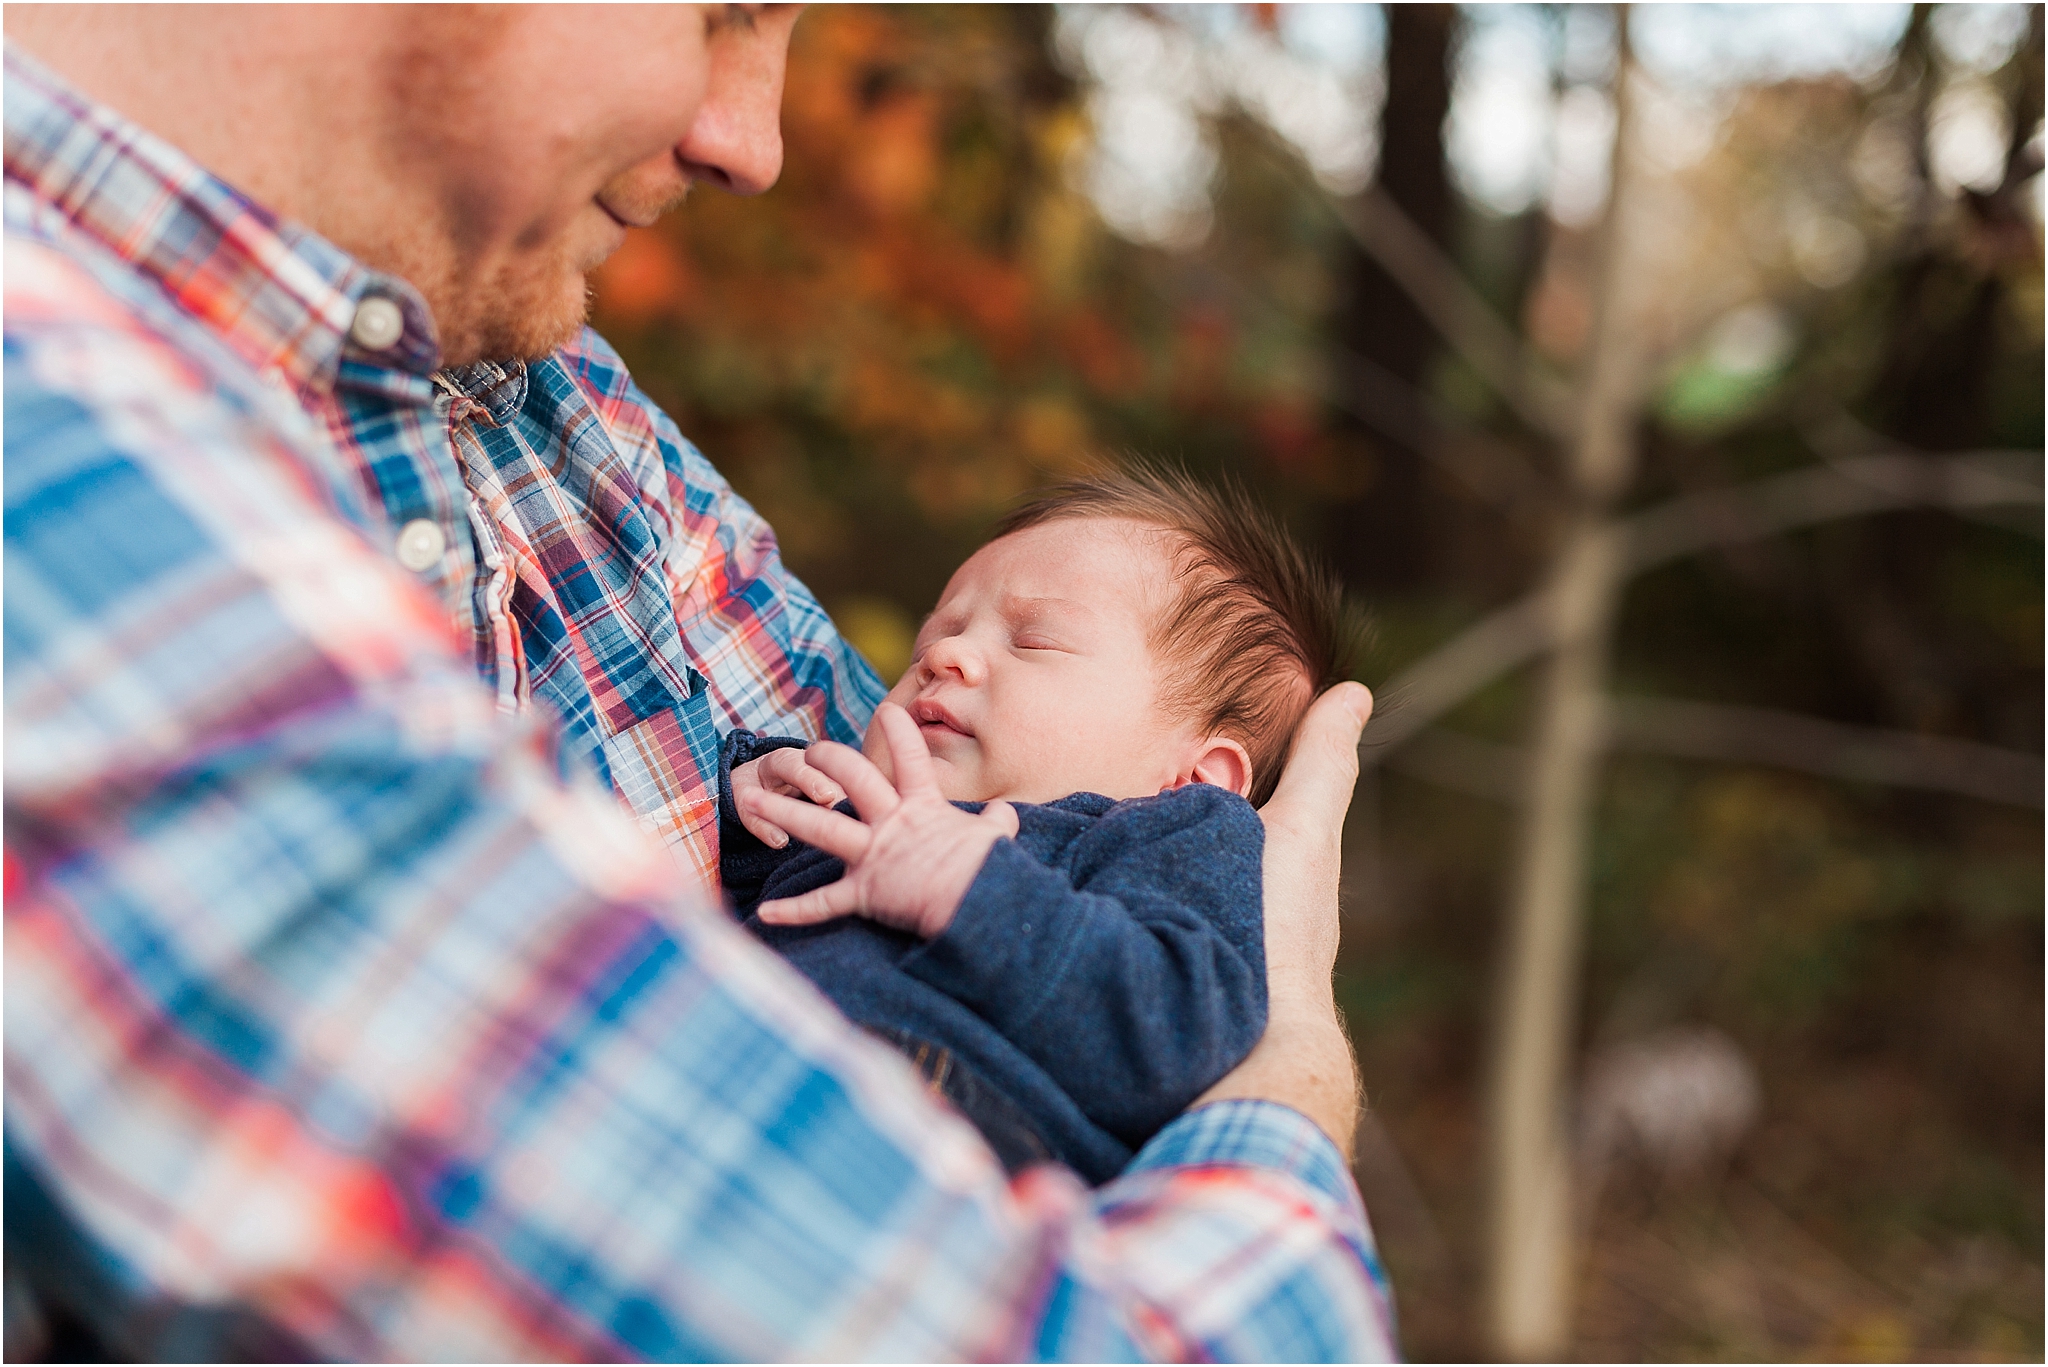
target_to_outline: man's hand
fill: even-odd
[[[821,770],[809,762],[807,749],[787,746],[732,769],[731,784],[742,825],[770,848],[783,849],[790,839],[787,831],[752,812],[746,799],[749,792],[764,792],[805,798],[828,809],[847,798],[843,789]]]
[[[741,810],[846,861],[847,873],[840,881],[794,898],[765,901],[756,910],[763,923],[801,926],[855,913],[929,939],[945,930],[995,842],[1018,832],[1017,814],[1007,802],[992,802],[977,816],[953,807],[940,792],[928,751],[915,723],[900,706],[884,702],[875,714],[896,778],[895,785],[857,749],[823,741],[806,752],[808,763],[849,793],[861,820],[758,787],[734,797]]]
[[[1287,1105],[1314,1119],[1349,1158],[1358,1116],[1358,1087],[1354,1061],[1335,1009],[1331,980],[1339,941],[1338,894],[1342,825],[1357,778],[1359,736],[1372,710],[1372,695],[1361,685],[1345,682],[1320,696],[1303,719],[1291,757],[1273,796],[1261,811],[1267,834],[1264,862],[1265,940],[1269,986],[1268,1028],[1251,1054],[1195,1103],[1261,1098]]]

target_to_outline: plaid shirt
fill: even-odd
[[[1116,1182],[1094,1193],[1057,1168],[1007,1181],[970,1126],[932,1103],[902,1061],[848,1027],[800,978],[738,931],[592,779],[593,768],[688,869],[713,868],[714,733],[733,725],[853,738],[878,684],[780,564],[769,531],[639,392],[592,334],[546,362],[439,375],[431,320],[414,291],[261,211],[171,149],[9,50],[5,103],[6,1122],[8,1150],[54,1194],[109,1279],[138,1302],[242,1303],[336,1358],[1376,1358],[1392,1352],[1386,1288],[1356,1191],[1334,1147],[1301,1115],[1265,1102],[1207,1106],[1169,1125]]]

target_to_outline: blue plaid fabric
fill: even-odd
[[[1119,1180],[1094,1193],[1057,1168],[1007,1180],[972,1128],[930,1100],[904,1061],[850,1029],[799,977],[733,927],[692,875],[715,863],[715,732],[733,726],[853,739],[879,685],[777,558],[771,535],[589,335],[548,362],[437,374],[431,321],[415,293],[243,200],[187,159],[9,50],[5,102],[5,1054],[7,1147],[86,1235],[108,1281],[139,1303],[240,1304],[336,1358],[1377,1358],[1393,1351],[1386,1287],[1354,1185],[1329,1141],[1285,1107],[1243,1101],[1196,1110],[1165,1129]],[[403,335],[378,351],[350,335],[368,299],[397,308]]]

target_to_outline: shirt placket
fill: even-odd
[[[460,397],[451,403],[450,436],[470,491],[466,508],[480,563],[474,583],[472,623],[479,672],[493,685],[499,711],[509,714],[524,712],[531,704],[531,686],[520,630],[511,606],[519,558],[532,555],[510,514],[510,500],[496,471],[484,454],[472,426],[482,410],[474,401]]]
[[[533,704],[530,671],[513,599],[521,574],[544,583],[536,552],[514,514],[502,476],[484,448],[478,427],[498,427],[516,410],[526,382],[522,366],[483,363],[434,376],[444,409],[449,439],[467,491],[466,510],[476,549],[477,567],[469,597],[471,629],[479,674],[492,686],[500,712],[520,714]]]

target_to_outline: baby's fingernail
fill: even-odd
[[[770,843],[773,848],[780,849],[787,846],[789,838],[786,834],[779,834],[771,838]]]

